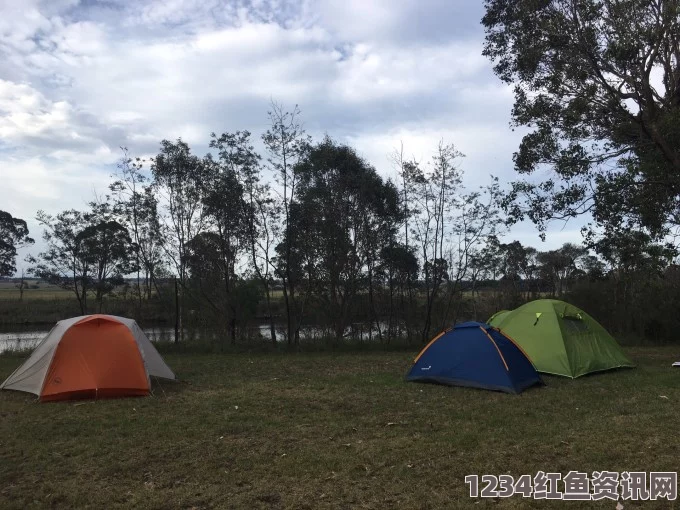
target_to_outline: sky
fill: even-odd
[[[307,132],[317,139],[327,133],[340,142],[352,144],[384,177],[395,177],[389,155],[403,142],[406,154],[427,162],[441,139],[467,155],[460,163],[470,189],[488,182],[493,173],[504,183],[516,178],[511,159],[523,132],[511,129],[512,90],[493,74],[491,63],[481,54],[484,41],[482,1],[461,0],[44,0],[0,0],[0,209],[27,220],[36,239],[41,232],[34,219],[39,208],[53,214],[68,208],[82,208],[98,194],[105,192],[124,145],[133,156],[147,157],[156,154],[161,140],[182,137],[199,156],[206,152],[210,134],[249,129],[256,139],[268,128],[267,109],[272,99],[290,108],[298,103]],[[507,237],[544,250],[580,240],[580,223],[552,224],[544,243],[531,223],[516,225]]]

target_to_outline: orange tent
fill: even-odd
[[[0,388],[29,392],[38,395],[41,401],[51,401],[81,398],[98,398],[148,395],[150,391],[150,375],[175,380],[175,376],[134,320],[108,315],[90,315],[60,321],[40,343],[26,362],[21,366],[2,384]]]

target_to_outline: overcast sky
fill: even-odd
[[[441,138],[452,143],[467,156],[461,163],[470,187],[487,182],[491,173],[506,181],[513,179],[512,156],[522,135],[509,129],[512,94],[493,74],[490,63],[483,56],[482,2],[465,0],[134,0],[0,0],[0,209],[28,220],[34,235],[40,235],[33,219],[38,208],[53,214],[67,208],[81,208],[107,185],[123,145],[135,156],[154,155],[161,139],[184,138],[200,156],[206,152],[210,133],[249,129],[257,138],[267,128],[267,106],[272,98],[286,105],[300,104],[306,129],[317,139],[325,133],[352,145],[386,177],[395,175],[387,155],[403,141],[407,153],[426,161]],[[553,225],[544,244],[532,225],[518,225],[508,237],[546,250],[580,238],[578,223]]]

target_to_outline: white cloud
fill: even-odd
[[[30,232],[36,241],[36,246],[21,250],[17,266],[22,267],[23,257],[29,253],[37,253],[43,246],[40,237],[41,228],[35,219],[38,210],[44,210],[51,214],[66,209],[85,209],[88,202],[94,200],[96,195],[104,193],[109,182],[110,168],[92,167],[85,162],[77,163],[71,159],[67,165],[57,161],[41,157],[19,158],[3,156],[0,152],[0,179],[2,191],[2,209],[27,221]]]
[[[545,241],[542,241],[534,225],[529,222],[523,222],[516,225],[507,234],[502,237],[505,242],[510,242],[516,240],[524,245],[533,246],[542,251],[554,250],[560,248],[566,243],[579,243],[582,238],[581,232],[581,228],[585,223],[579,219],[574,219],[567,222],[554,222],[551,227],[546,237]]]
[[[483,14],[483,2],[470,2],[466,0],[401,0],[397,2],[390,0],[345,0],[341,2],[334,0],[313,0],[319,21],[340,39],[358,42],[372,42],[384,45],[395,45],[404,49],[406,44],[411,47],[435,42],[442,44],[455,40],[469,39],[473,33],[476,40],[481,40],[481,30],[480,21]]]
[[[18,2],[11,0],[3,0],[0,4],[0,12],[2,12],[0,19],[0,50],[10,51],[13,50],[24,54],[36,49],[36,44],[33,38],[36,33],[50,29],[51,23],[40,11],[38,3],[33,0],[29,0]]]
[[[352,103],[361,103],[426,94],[430,97],[446,91],[456,82],[464,82],[478,75],[486,66],[486,62],[481,55],[480,47],[478,43],[468,44],[454,43],[442,46],[424,46],[405,51],[401,48],[375,49],[365,45],[357,45],[349,57],[338,64],[339,77],[334,86],[333,95]]]
[[[0,137],[7,142],[19,144],[26,138],[37,136],[55,127],[68,128],[68,120],[71,107],[67,102],[61,101],[54,103],[46,99],[42,94],[26,84],[18,84],[0,79]]]
[[[200,153],[206,151],[209,133],[249,129],[257,139],[267,126],[266,110],[271,97],[288,105],[300,104],[307,129],[317,137],[326,132],[353,145],[384,174],[390,172],[386,155],[403,139],[409,151],[426,158],[441,138],[455,143],[467,156],[462,162],[472,186],[484,182],[490,173],[511,177],[512,157],[520,136],[507,128],[512,101],[511,92],[492,75],[490,64],[482,57],[481,6],[463,1],[439,0],[394,2],[387,0],[159,0],[84,2],[73,0],[0,0],[0,164],[0,180],[4,185],[2,207],[19,216],[31,218],[39,207],[53,213],[65,208],[80,207],[93,197],[93,187],[103,191],[120,146],[128,146],[134,155],[154,154],[161,139],[183,137]]]

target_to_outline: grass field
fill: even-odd
[[[470,500],[464,478],[467,474],[534,474],[539,470],[560,472],[606,470],[677,471],[680,454],[680,370],[669,367],[679,354],[674,348],[639,348],[626,350],[640,367],[570,380],[546,376],[547,385],[517,396],[471,389],[405,383],[402,378],[412,358],[411,353],[166,355],[181,381],[156,387],[153,398],[38,404],[31,395],[0,391],[0,508],[287,508],[296,509],[337,508],[400,508],[419,509],[483,507],[506,508],[615,508],[612,501],[592,503],[538,501],[517,496],[508,499]],[[22,361],[16,357],[0,357],[0,381]],[[635,505],[626,503],[625,508],[674,508],[669,501],[656,501]]]
[[[42,282],[38,288],[29,288],[24,290],[24,300],[43,300],[47,299],[51,300],[58,299],[75,299],[73,292]],[[15,283],[11,282],[0,282],[0,300],[18,300],[20,296],[20,292]]]
[[[24,290],[23,299],[27,301],[34,300],[41,300],[48,299],[52,300],[61,299],[75,299],[73,291],[61,288],[41,281],[38,288],[28,288]],[[0,300],[18,300],[21,293],[14,282],[4,282],[0,281]],[[283,299],[283,290],[272,290],[270,295],[272,299]],[[94,292],[88,292],[88,296],[93,300],[95,295]],[[32,280],[30,283],[34,283]]]

